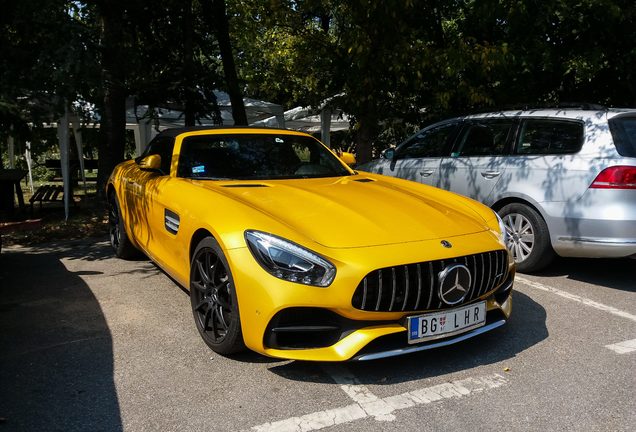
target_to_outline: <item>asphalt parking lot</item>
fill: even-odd
[[[149,261],[122,261],[112,257],[107,242],[90,240],[52,244],[34,248],[4,247],[0,259],[0,431],[235,431],[277,431],[486,430],[630,431],[636,429],[636,260],[560,260],[542,275],[519,275],[515,285],[513,317],[506,326],[480,337],[442,349],[373,362],[333,364],[282,361],[247,353],[231,360],[210,352],[195,330],[188,295]]]

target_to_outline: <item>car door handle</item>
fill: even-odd
[[[420,175],[424,177],[427,177],[433,174],[434,172],[434,170],[422,170],[421,172],[420,170]]]
[[[481,173],[482,177],[486,178],[487,179],[492,179],[500,175],[502,173],[499,171],[484,171],[482,172]]]

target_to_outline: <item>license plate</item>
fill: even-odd
[[[437,339],[465,332],[484,325],[486,316],[486,302],[480,302],[458,308],[416,316],[408,317],[408,343],[418,343],[423,341]]]

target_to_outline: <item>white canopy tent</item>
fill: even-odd
[[[297,107],[284,112],[284,124],[289,129],[298,130],[310,133],[315,133],[320,132],[321,136],[321,140],[325,145],[330,146],[330,132],[344,130],[348,130],[350,126],[350,116],[341,110],[324,107],[320,109],[313,109],[310,107]],[[268,117],[270,118],[255,122],[254,125],[270,127],[276,127],[277,117]]]
[[[134,101],[130,99],[127,111],[127,129],[134,131],[137,155],[141,154],[150,140],[158,133],[157,129],[152,127],[154,122],[148,117],[148,105],[135,106]],[[272,119],[273,126],[283,128],[285,127],[284,110],[281,105],[249,98],[243,98],[249,125],[255,125],[264,119]],[[174,127],[182,127],[184,122],[184,114],[182,110],[169,107],[157,108],[155,115],[158,120],[158,130]],[[232,108],[229,95],[225,92],[215,91],[215,95],[222,119],[222,125],[227,126],[235,125],[232,115]],[[203,118],[198,121],[204,126],[216,126],[212,119]]]

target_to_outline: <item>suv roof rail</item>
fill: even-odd
[[[576,108],[585,110],[603,111],[609,109],[605,106],[600,104],[590,103],[582,102],[584,103],[576,102],[563,102],[558,104],[557,108]]]
[[[603,111],[608,110],[608,107],[600,104],[589,103],[583,102],[563,102],[556,104],[512,104],[504,106],[503,109],[508,110],[516,110],[520,109],[526,111],[530,110],[547,109],[554,109],[565,108],[585,110],[599,111]]]

